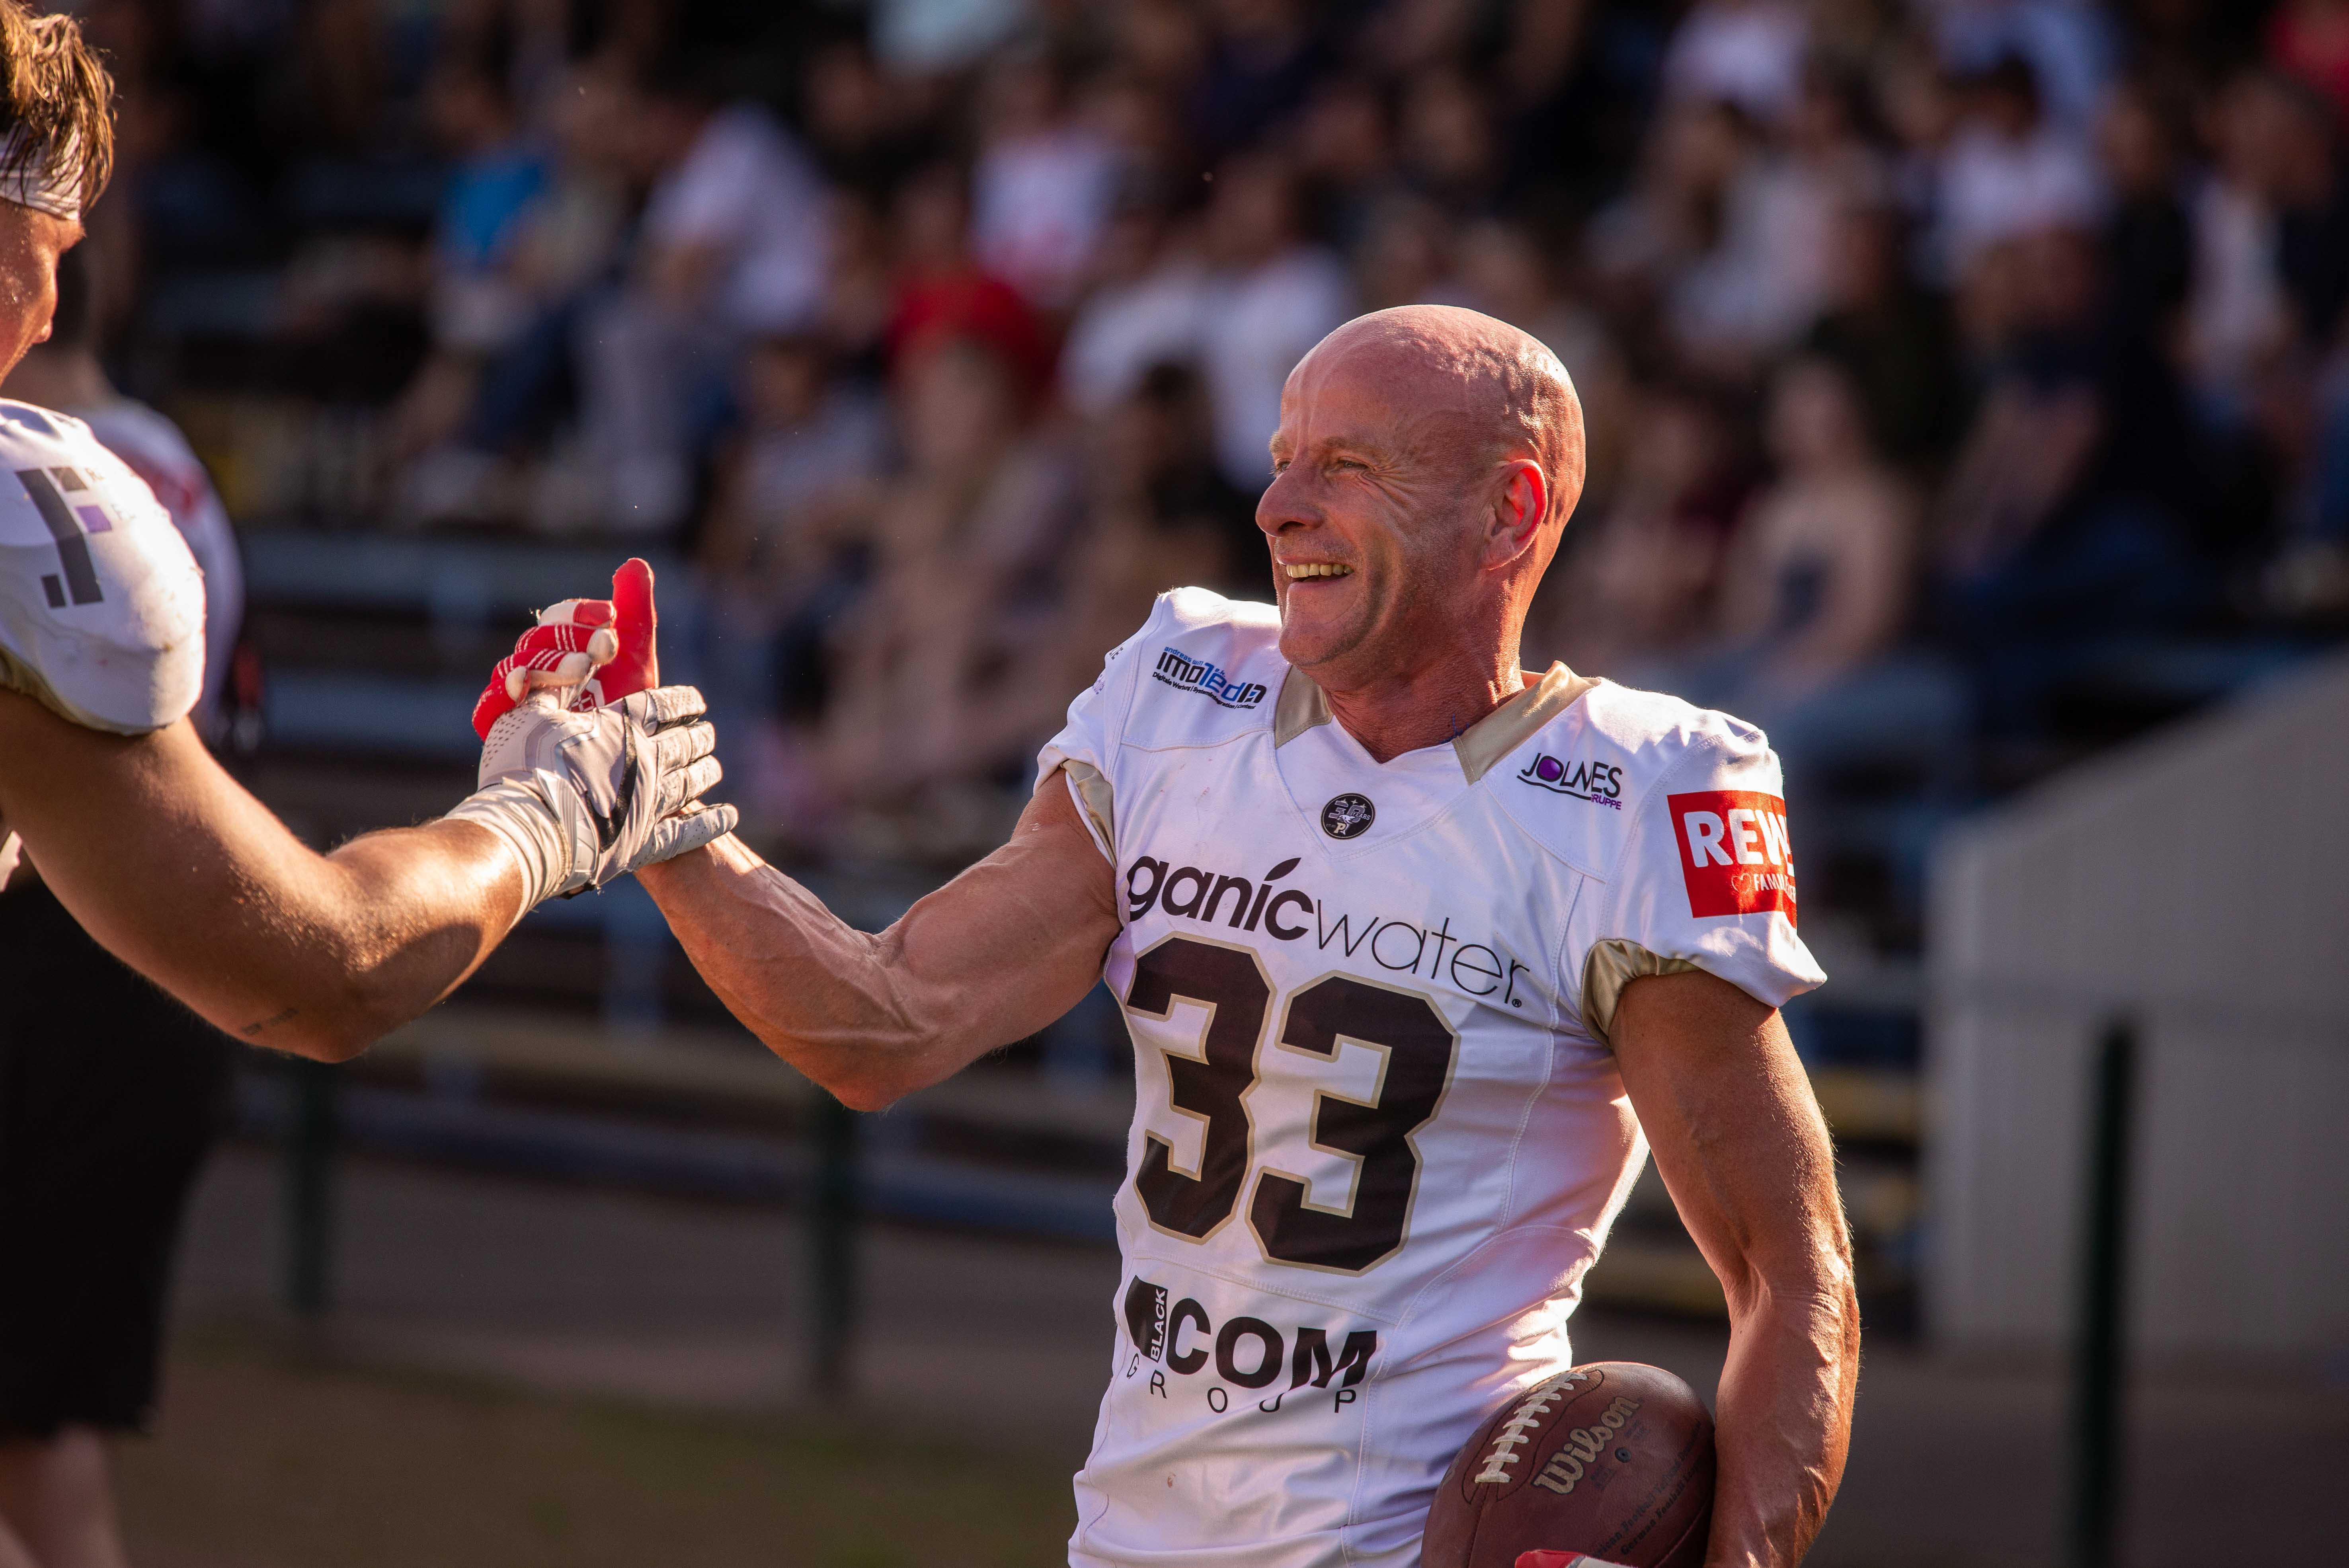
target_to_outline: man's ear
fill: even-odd
[[[1506,568],[1532,549],[1549,511],[1550,489],[1546,474],[1533,459],[1519,458],[1506,462],[1485,519],[1485,565],[1494,569]]]

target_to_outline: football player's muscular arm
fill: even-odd
[[[1073,1006],[1100,977],[1102,955],[1118,931],[1113,873],[1079,817],[1061,774],[1044,779],[1007,843],[876,935],[857,931],[838,919],[812,894],[731,838],[638,872],[699,972],[739,1018],[781,1057],[857,1109],[875,1109],[948,1076],[986,1052],[1032,1034]]]
[[[1727,983],[1699,971],[1635,979],[1624,991],[1610,1030],[1622,1078],[1680,1214],[1725,1289],[1732,1326],[1730,1352],[1717,1394],[1718,1480],[1706,1568],[1793,1568],[1818,1532],[1843,1473],[1858,1362],[1859,1327],[1849,1245],[1825,1123],[1778,1014]]]
[[[438,1000],[464,978],[520,916],[525,894],[518,865],[491,831],[466,822],[446,821],[364,836],[323,857],[312,852],[219,768],[184,719],[134,738],[82,728],[13,691],[0,694],[0,822],[23,836],[29,858],[57,897],[99,943],[223,1030],[249,1042],[327,1059],[343,1059]]]

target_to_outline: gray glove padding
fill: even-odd
[[[691,686],[666,686],[640,692],[593,711],[574,712],[527,701],[498,718],[483,745],[479,791],[449,814],[497,831],[515,851],[539,900],[599,887],[640,867],[696,849],[732,830],[739,818],[732,806],[703,807],[698,799],[722,777],[702,696]]]

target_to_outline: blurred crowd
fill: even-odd
[[[1670,689],[1764,722],[1789,767],[1812,847],[1913,876],[1920,822],[2095,742],[2100,714],[2170,711],[2240,684],[2338,629],[2349,603],[2348,0],[895,0],[798,6],[595,0],[92,0],[88,18],[124,77],[122,188],[99,211],[117,301],[137,295],[139,268],[189,270],[296,201],[324,239],[285,258],[293,297],[340,302],[328,381],[379,376],[383,522],[670,543],[697,562],[707,593],[694,636],[751,821],[779,838],[941,851],[992,831],[1062,706],[1168,584],[1269,596],[1253,513],[1285,372],[1325,331],[1359,311],[1418,301],[1473,305],[1538,335],[1574,375],[1590,423],[1590,483],[1527,633],[1526,658]],[[334,212],[399,203],[408,168],[430,170],[429,236],[405,246]]]

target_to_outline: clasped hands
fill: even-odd
[[[567,600],[547,609],[494,669],[473,713],[474,727],[484,742],[475,793],[449,814],[494,831],[513,851],[523,869],[527,908],[548,897],[596,889],[639,868],[700,847],[732,830],[739,816],[731,805],[706,806],[700,799],[722,776],[703,698],[691,686],[659,686],[652,569],[633,558],[616,573],[610,600]]]

